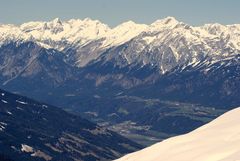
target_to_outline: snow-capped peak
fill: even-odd
[[[127,21],[117,26],[116,28],[129,27],[137,26],[139,24],[137,24],[133,21]]]
[[[106,39],[103,46],[114,46],[119,45],[130,40],[131,39],[137,36],[142,32],[147,29],[148,26],[144,24],[136,24],[136,23],[132,21],[128,21],[119,25],[112,29],[105,35]]]
[[[157,20],[149,26],[155,28],[169,27],[173,28],[174,27],[178,24],[179,24],[179,20],[178,22],[174,17],[169,17],[159,20]]]
[[[230,111],[208,124],[188,134],[171,138],[139,151],[125,156],[116,161],[161,161],[159,160],[168,161],[239,161],[240,155],[240,123],[239,125],[240,117],[240,108]]]
[[[98,20],[94,20],[90,18],[86,18],[82,20],[82,22],[90,24],[94,24],[92,23],[97,24],[104,24]]]
[[[61,26],[62,22],[60,19],[60,18],[56,18],[51,22],[54,24],[60,24]]]
[[[20,26],[20,29],[27,34],[28,34],[32,35],[35,40],[42,43],[51,42],[51,44],[47,44],[59,50],[63,49],[64,47],[60,45],[62,41],[67,41],[68,44],[77,43],[80,45],[85,43],[91,40],[97,39],[101,37],[107,33],[110,29],[107,25],[106,25],[97,20],[92,20],[89,18],[87,18],[83,20],[76,19],[72,19],[68,21],[62,21],[58,18],[48,22],[32,22],[26,23]]]
[[[226,26],[218,24],[208,24],[201,27],[193,27],[178,21],[173,17],[166,17],[165,19],[158,20],[153,23],[149,25],[143,24],[137,24],[132,21],[128,21],[121,24],[113,28],[111,28],[107,25],[103,23],[98,20],[93,20],[89,18],[86,18],[82,20],[78,19],[73,19],[66,21],[62,21],[58,18],[48,22],[42,22],[40,21],[24,23],[25,24],[20,25],[17,33],[21,32],[21,35],[28,35],[20,37],[28,37],[32,36],[37,42],[42,42],[40,43],[52,46],[53,48],[60,49],[65,48],[59,44],[63,41],[67,42],[67,44],[74,44],[74,46],[80,46],[84,44],[93,40],[104,39],[106,40],[103,43],[103,47],[115,46],[126,42],[137,36],[143,32],[150,32],[166,30],[172,30],[176,27],[181,27],[187,29],[191,29],[195,31],[189,34],[191,34],[197,31],[199,37],[203,36],[206,37],[218,36],[222,33],[227,33],[236,31],[240,32],[240,27],[237,25]],[[19,26],[13,26],[12,29],[15,30]],[[3,30],[5,34],[3,35],[8,35],[6,30]],[[51,44],[46,44],[46,42],[51,42]],[[184,34],[185,30],[182,30],[183,35]],[[236,45],[240,43],[235,43]],[[0,26],[3,27],[3,25]]]
[[[73,19],[66,21],[62,21],[58,18],[48,22],[44,22],[38,21],[25,23],[19,26],[9,25],[0,25],[0,45],[10,41],[33,41],[44,47],[52,48],[63,51],[65,48],[74,47],[78,55],[77,58],[84,59],[86,55],[90,55],[87,60],[76,60],[76,62],[85,62],[84,65],[96,58],[105,50],[111,48],[133,41],[134,44],[129,45],[135,53],[128,53],[128,62],[148,62],[154,66],[161,66],[163,60],[160,55],[163,54],[164,57],[168,58],[167,53],[174,56],[177,63],[183,63],[187,62],[192,63],[199,60],[204,55],[228,56],[234,54],[239,53],[240,49],[240,25],[232,25],[210,24],[198,27],[194,27],[179,21],[172,17],[168,17],[157,21],[149,25],[143,24],[138,24],[132,21],[125,22],[113,28],[97,20],[86,18],[82,20],[78,19]],[[84,56],[82,57],[81,48],[87,46],[87,44],[91,44],[88,49],[84,48]],[[146,52],[151,53],[148,57],[144,54]],[[169,67],[163,71],[171,69]],[[133,56],[132,54],[137,54]]]
[[[228,30],[227,26],[222,25],[218,23],[213,23],[215,24],[205,24],[202,28],[207,31],[211,34],[215,35],[219,35],[224,32]]]

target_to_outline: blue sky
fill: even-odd
[[[50,20],[58,17],[61,19],[65,20],[73,18],[78,18],[82,19],[88,17],[102,21],[110,26],[114,26],[128,20],[132,20],[138,23],[144,23],[149,24],[156,20],[169,16],[172,16],[179,20],[192,25],[200,25],[206,23],[219,22],[217,23],[227,24],[240,23],[240,0],[1,0],[0,7],[0,23],[11,23],[18,24],[29,21],[38,20]]]

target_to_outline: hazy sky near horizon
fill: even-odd
[[[131,20],[137,23],[144,23],[149,24],[158,19],[161,19],[168,16],[172,16],[181,21],[195,26],[207,23],[235,24],[240,22],[240,0],[1,0],[0,9],[0,23],[20,24],[25,22],[38,20],[43,21],[48,21],[58,17],[63,20],[73,19],[71,18],[82,19],[88,17],[92,19],[97,19],[111,26],[115,26],[125,21]]]

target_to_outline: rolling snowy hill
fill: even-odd
[[[233,110],[224,114],[218,118],[211,122],[187,134],[180,136],[175,137],[168,139],[144,149],[134,153],[125,156],[115,161],[240,161],[240,123],[239,125],[240,118],[240,107]]]

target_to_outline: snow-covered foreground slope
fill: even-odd
[[[137,152],[127,155],[121,158],[116,161],[240,161],[240,116],[240,108],[237,108],[221,116],[215,120],[210,123],[203,126],[192,132],[185,135],[174,137]]]

